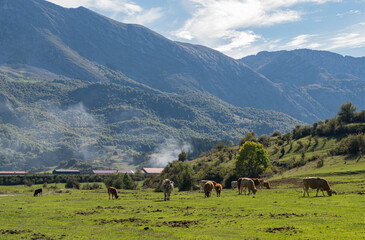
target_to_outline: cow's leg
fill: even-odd
[[[170,192],[168,192],[167,195],[167,199],[169,202],[170,198]]]
[[[322,192],[324,198],[325,196],[323,189],[321,190]]]
[[[110,193],[108,191],[109,201],[110,199]]]
[[[166,192],[164,192],[164,201],[166,201]]]
[[[318,197],[319,188],[317,188],[316,198],[317,197]]]

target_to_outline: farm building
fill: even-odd
[[[163,170],[165,168],[142,168],[142,173],[149,174],[160,174]]]
[[[0,175],[25,175],[26,173],[26,171],[0,171]]]
[[[134,171],[130,170],[92,170],[93,174],[107,174],[122,173],[134,174]]]
[[[80,174],[80,170],[63,169],[55,169],[53,172],[53,174]]]

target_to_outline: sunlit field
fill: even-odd
[[[310,191],[310,197],[303,197],[299,179],[284,179],[272,181],[273,189],[259,189],[256,195],[239,195],[237,190],[224,189],[220,198],[216,197],[215,192],[211,198],[206,198],[199,191],[179,192],[175,189],[169,202],[163,201],[163,193],[149,190],[120,191],[120,198],[116,200],[109,200],[105,189],[97,190],[90,190],[62,189],[63,185],[58,184],[58,189],[43,188],[43,196],[33,198],[33,190],[40,186],[27,187],[23,186],[0,186],[0,239],[162,239],[316,239],[365,239],[365,189],[364,174],[355,174],[350,176],[333,176],[328,178],[331,185],[339,194],[329,197],[322,197],[322,192],[315,198],[315,190]]]

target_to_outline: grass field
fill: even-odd
[[[221,197],[204,198],[204,194],[198,191],[182,192],[174,191],[170,201],[163,202],[163,193],[154,192],[150,190],[120,191],[120,200],[109,200],[105,189],[99,190],[79,190],[73,189],[68,192],[57,193],[51,189],[45,189],[42,197],[33,197],[32,190],[40,186],[25,187],[21,186],[0,186],[0,239],[7,239],[192,239],[365,239],[365,181],[365,173],[347,175],[332,175],[327,178],[332,186],[339,194],[331,197],[314,197],[316,192],[310,191],[311,198],[303,197],[299,178],[287,178],[272,180],[273,190],[259,190],[255,196],[249,196],[239,195],[237,190],[224,189]],[[64,187],[59,183],[58,188]]]

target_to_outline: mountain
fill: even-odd
[[[345,56],[326,51],[317,51],[304,49],[299,50],[271,52],[261,52],[254,56],[249,56],[240,60],[257,72],[262,74],[280,87],[288,98],[300,106],[313,114],[313,118],[319,119],[324,119],[334,116],[338,111],[338,106],[345,102],[351,101],[360,109],[365,109],[365,57],[359,58]]]
[[[241,107],[251,107],[263,109],[281,111],[306,121],[310,113],[298,112],[296,105],[291,103],[275,84],[238,61],[206,47],[172,41],[140,25],[125,24],[114,21],[82,7],[74,9],[66,9],[42,0],[18,0],[14,1],[0,0],[0,21],[2,28],[0,32],[0,50],[3,54],[0,58],[0,64],[21,67],[27,69],[42,69],[55,74],[88,81],[116,81],[115,72],[153,88],[167,92],[184,93],[188,91],[198,91],[215,96],[231,104]]]

